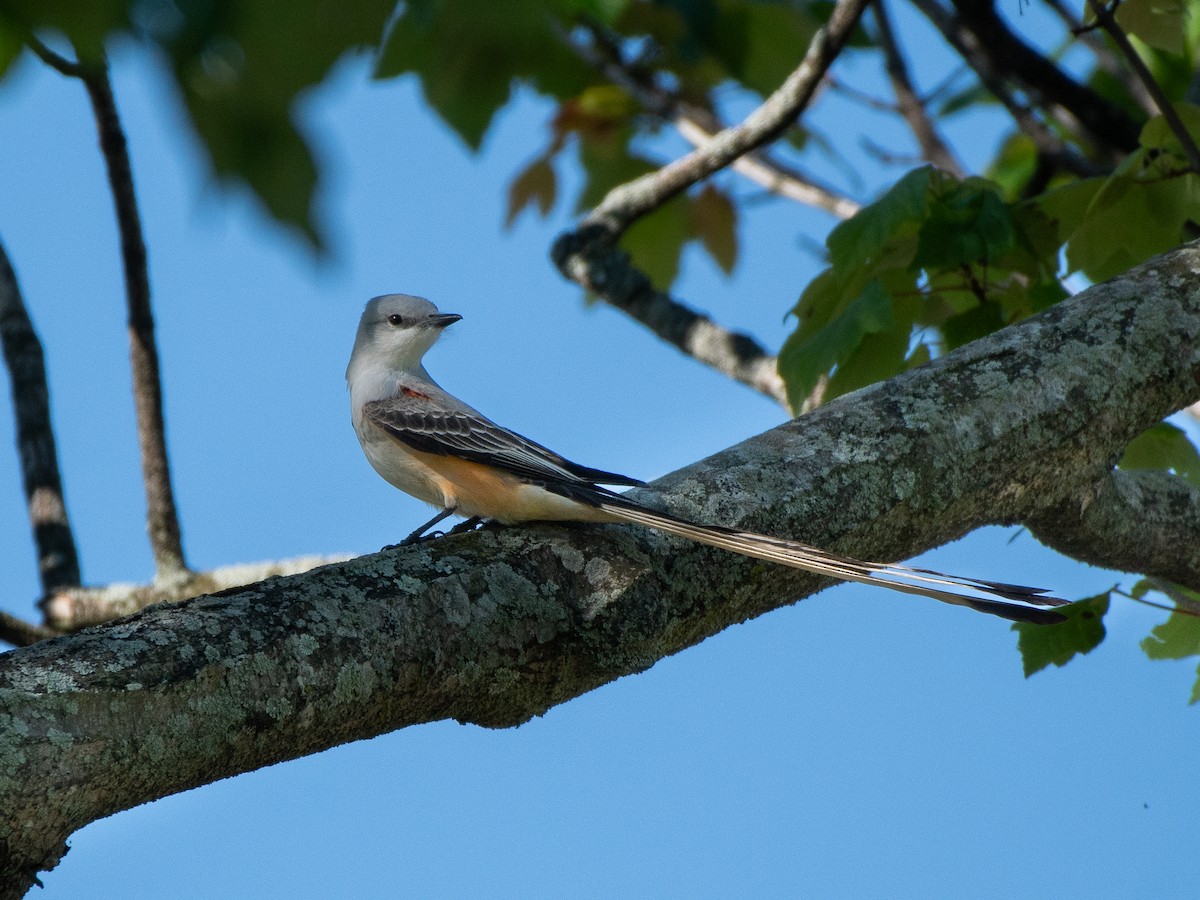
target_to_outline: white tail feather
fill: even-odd
[[[1066,603],[1038,589],[953,576],[933,571],[892,564],[870,563],[836,555],[802,543],[754,533],[697,524],[631,504],[603,503],[600,509],[624,521],[649,527],[735,553],[839,579],[854,581],[927,597],[1017,621],[1051,625],[1066,618],[1057,612],[1021,605],[1027,603],[1052,606]],[[986,598],[962,594],[961,590],[990,595]]]

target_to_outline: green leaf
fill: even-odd
[[[886,331],[864,334],[857,348],[839,365],[829,380],[824,396],[825,401],[896,375],[910,367],[912,361],[905,358],[911,344],[912,328],[920,303],[916,297],[906,297],[892,301],[893,323]]]
[[[910,265],[914,269],[950,269],[973,263],[984,263],[1016,247],[1016,233],[1011,213],[992,185],[982,179],[969,179],[956,185],[930,202],[927,218],[921,223],[918,233],[917,250]]]
[[[1149,636],[1141,641],[1141,648],[1150,660],[1175,660],[1200,655],[1200,617],[1179,612],[1173,612],[1165,622],[1153,628]]]
[[[1157,254],[1175,247],[1185,239],[1189,223],[1200,220],[1200,176],[1189,174],[1167,180],[1142,181],[1127,172],[1110,177],[1089,206],[1083,222],[1070,237],[1067,252],[1068,265],[1073,270],[1082,270],[1094,281],[1102,281],[1121,273]],[[1135,159],[1146,150],[1135,151]],[[1114,240],[1113,235],[1121,235],[1121,240]]]
[[[587,16],[607,25],[612,25],[622,16],[633,0],[566,0],[565,6],[567,11]]]
[[[778,371],[786,384],[789,400],[794,409],[798,409],[820,378],[834,366],[847,360],[860,345],[866,335],[887,332],[895,323],[890,296],[880,281],[874,280],[827,325],[810,334],[805,334],[799,328],[785,342],[779,355]],[[818,285],[818,290],[829,289],[829,282]],[[814,281],[809,290],[819,283]]]
[[[555,170],[546,155],[535,160],[514,179],[509,189],[508,206],[505,221],[505,228],[511,227],[520,212],[531,203],[536,202],[540,214],[544,217],[549,213],[556,199],[557,184]]]
[[[737,228],[737,209],[726,194],[710,184],[704,187],[690,203],[691,230],[699,239],[703,247],[726,275],[731,274],[736,264],[738,253]]]
[[[266,3],[200,2],[149,4],[118,0],[92,0],[70,3],[35,0],[6,0],[0,13],[1,31],[56,30],[69,39],[84,59],[99,54],[110,35],[134,33],[154,41],[163,49],[193,125],[219,179],[246,183],[276,220],[298,227],[313,246],[322,246],[312,204],[318,173],[311,150],[294,125],[295,106],[302,93],[322,81],[337,61],[349,52],[378,45],[395,0],[366,0],[333,8],[326,0],[297,0],[284,6]]]
[[[647,275],[655,287],[661,290],[668,290],[678,272],[682,250],[691,236],[687,197],[682,195],[674,198],[655,211],[637,221],[625,231],[620,240],[620,245],[630,254],[633,264]]]
[[[1018,648],[1022,656],[1024,672],[1026,678],[1052,664],[1061,667],[1077,655],[1087,654],[1104,639],[1106,632],[1102,619],[1109,609],[1109,592],[1105,593],[1061,607],[1056,610],[1068,617],[1066,621],[1053,625],[1040,625],[1025,623],[1015,623],[1012,629],[1018,633]]]
[[[1149,45],[1173,54],[1182,54],[1184,47],[1185,4],[1180,0],[1123,0],[1116,12],[1116,20],[1123,29]]]
[[[941,326],[945,344],[945,349],[949,351],[1000,329],[1005,323],[1002,309],[999,304],[992,302],[978,303],[964,312],[946,319]]]
[[[322,245],[312,208],[318,171],[310,150],[293,123],[296,102],[304,91],[321,82],[336,63],[350,49],[377,44],[393,5],[389,0],[364,0],[333,12],[323,0],[295,0],[284,16],[271,4],[178,4],[184,21],[161,36],[192,121],[219,177],[246,182],[276,220],[298,226],[316,247]]]
[[[1005,196],[1011,200],[1016,200],[1037,169],[1039,160],[1038,150],[1032,139],[1023,133],[1017,132],[1008,137],[987,170],[987,177],[1002,187]]]
[[[1066,243],[1084,222],[1089,208],[1106,181],[1102,176],[1074,181],[1062,186],[1051,189],[1030,202],[1057,226],[1057,232],[1060,243]]]
[[[584,212],[598,205],[611,189],[658,168],[653,162],[643,157],[630,154],[623,140],[612,139],[604,141],[585,140],[579,142],[579,159],[586,175],[586,182],[576,202],[576,212]]]
[[[1193,485],[1200,486],[1200,455],[1184,431],[1169,423],[1163,422],[1145,431],[1128,444],[1119,463],[1121,468],[1133,470],[1142,469],[1169,471],[1184,478]]]
[[[65,36],[84,57],[96,57],[102,49],[109,35],[130,30],[130,8],[133,4],[126,0],[91,0],[87,2],[47,2],[43,0],[4,0],[0,15],[3,29],[14,36],[33,31],[54,30]]]
[[[725,4],[718,23],[708,34],[708,45],[714,56],[723,63],[731,75],[748,88],[764,97],[776,90],[791,73],[816,31],[817,23],[807,13],[807,7],[803,5],[750,2],[739,4]]]
[[[1185,154],[1178,136],[1162,115],[1157,115],[1148,120],[1143,127],[1139,137],[1139,144],[1146,149],[1154,149],[1171,151],[1183,158]],[[1185,101],[1172,104],[1185,129],[1194,141],[1200,138],[1200,107]]]
[[[0,80],[2,80],[21,53],[23,48],[23,42],[17,30],[0,15]]]
[[[553,28],[555,5],[535,0],[510,0],[501,4],[491,0],[412,0],[402,5],[383,44],[374,76],[384,79],[411,72],[418,75],[427,101],[473,151],[478,149],[496,112],[509,101],[514,80],[527,80],[544,93],[561,99],[578,94],[591,81],[592,73],[559,40]]]
[[[834,228],[826,239],[834,271],[842,272],[871,264],[882,251],[889,240],[906,228],[913,229],[927,214],[929,202],[929,191],[934,172],[930,167],[921,167],[906,174],[880,198]]]

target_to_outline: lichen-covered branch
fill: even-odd
[[[64,74],[82,80],[94,112],[101,150],[105,161],[117,219],[125,277],[133,388],[144,487],[147,501],[147,528],[156,567],[156,580],[165,582],[185,578],[188,571],[183,550],[166,447],[161,380],[145,248],[127,144],[119,117],[105,59],[68,61],[33,38],[30,45],[42,60]]]
[[[9,377],[13,405],[18,456],[43,593],[80,583],[80,570],[75,542],[64,499],[51,413],[43,350],[23,300],[15,274],[4,247],[0,244],[0,346]]]
[[[609,681],[638,671],[729,626],[791,602],[829,582],[809,574],[757,562],[636,528],[613,526],[500,527],[373,555],[294,576],[145,610],[136,617],[0,655],[0,884],[28,886],[39,869],[55,866],[72,831],[101,816],[230,775],[409,725],[449,718],[496,728],[514,725]],[[1112,461],[1131,438],[1200,395],[1200,246],[1190,245],[920,368],[853,394],[638,490],[636,497],[692,518],[791,536],[859,557],[890,560],[914,554],[990,522],[1034,522],[1094,494],[1110,477]],[[1200,573],[1172,570],[1170,578],[1200,589]],[[1143,525],[1133,518],[1111,527],[1139,535]],[[1159,576],[1153,557],[1138,569]]]
[[[1182,478],[1164,472],[1114,470],[1096,482],[1090,492],[1067,498],[1062,504],[1043,511],[1028,523],[1033,534],[1042,542],[1070,556],[1100,566],[1132,571],[1148,571],[1174,582],[1192,586],[1200,585],[1200,492]]]

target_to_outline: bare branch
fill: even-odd
[[[156,563],[156,581],[171,581],[187,574],[167,455],[160,372],[155,336],[146,255],[127,145],[113,95],[106,59],[69,62],[32,37],[29,42],[38,56],[62,73],[82,80],[94,111],[101,149],[106,165],[119,229],[126,284],[128,330],[130,337],[133,386],[143,477],[147,500],[147,529]]]
[[[970,65],[985,88],[995,96],[1007,110],[1020,130],[1032,140],[1041,157],[1054,166],[1081,177],[1090,177],[1106,172],[1104,168],[1087,160],[1043,122],[1028,105],[1018,100],[1006,77],[994,64],[985,47],[971,31],[963,27],[956,17],[934,0],[912,0],[914,6],[921,11],[942,34],[944,38]]]
[[[1156,112],[1154,102],[1143,85],[1136,77],[1132,77],[1130,71],[1103,38],[1091,30],[1085,29],[1082,22],[1071,8],[1062,0],[1043,0],[1069,30],[1088,46],[1094,55],[1100,69],[1120,82],[1147,114],[1152,115]]]
[[[616,247],[616,239],[634,220],[785,131],[802,112],[863,12],[867,0],[839,0],[827,25],[816,34],[803,61],[783,85],[741,124],[721,131],[700,148],[654,172],[612,190],[575,230],[560,236],[550,252],[562,274],[651,328],[655,333],[684,352],[787,406],[786,395],[774,358],[753,338],[724,328],[653,287],[648,278],[632,266],[627,255]]]
[[[923,159],[939,168],[956,175],[961,175],[963,171],[960,163],[942,139],[929,116],[924,102],[914,89],[904,58],[893,31],[884,0],[873,0],[873,9],[887,70],[897,101],[897,110],[907,123],[917,140]]]
[[[653,287],[648,277],[633,266],[627,254],[607,239],[607,232],[594,225],[559,236],[552,250],[552,258],[565,276],[646,326],[659,337],[689,356],[769,397],[788,408],[786,390],[777,370],[777,359],[751,336],[724,328],[709,318]]]
[[[112,584],[101,587],[80,587],[60,589],[50,594],[41,602],[47,625],[59,633],[70,632],[132,614],[152,605],[167,602],[178,602],[203,594],[210,594],[263,581],[270,578],[299,574],[321,566],[347,560],[349,555],[321,555],[225,566],[202,572],[190,572],[186,578],[147,584]]]
[[[664,121],[672,123],[682,137],[695,147],[703,146],[724,128],[709,111],[685,102],[678,93],[653,82],[649,76],[635,70],[622,59],[619,43],[605,39],[599,27],[589,27],[592,43],[574,40],[565,29],[560,29],[560,37],[577,55],[636,100],[645,111]],[[842,219],[851,217],[861,206],[838,191],[771,157],[764,151],[755,151],[739,158],[732,163],[733,169],[772,193],[800,203],[822,209]]]
[[[57,636],[57,632],[25,621],[6,612],[0,610],[0,641],[15,646],[24,647],[52,637]]]
[[[739,158],[776,138],[789,128],[808,105],[828,68],[836,58],[860,18],[868,0],[838,0],[829,21],[815,35],[801,64],[770,97],[739,125],[722,130],[703,146],[653,172],[613,189],[585,219],[584,226],[599,224],[615,238],[633,221]]]
[[[1200,173],[1200,148],[1193,139],[1170,100],[1134,47],[1113,13],[1115,3],[1112,7],[1096,0],[1088,0],[1096,19],[1097,24],[1107,32],[1125,58],[1127,63],[1153,99],[1159,111],[1179,141],[1193,172]]]
[[[974,58],[966,57],[974,68],[983,59],[996,76],[1019,85],[1032,97],[1035,106],[1043,107],[1057,121],[1080,128],[1105,156],[1119,159],[1138,146],[1140,126],[1125,110],[1069,76],[1052,61],[1019,38],[996,13],[993,0],[952,0],[956,14],[946,13],[935,0],[921,0],[916,4],[928,15],[927,6],[936,6],[949,27],[938,26],[944,35],[947,30],[955,34],[958,41],[970,44]]]
[[[75,542],[64,499],[52,421],[43,350],[25,306],[16,277],[4,247],[0,244],[0,343],[9,376],[14,409],[16,438],[23,485],[36,553],[43,594],[80,583],[80,571]]]

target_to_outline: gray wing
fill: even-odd
[[[610,492],[595,488],[595,484],[642,485],[642,481],[614,473],[579,465],[543,446],[497,424],[477,413],[448,410],[433,403],[425,405],[418,400],[396,398],[369,402],[362,408],[367,419],[398,441],[420,452],[451,456],[489,465],[559,493],[575,497],[580,488],[590,487],[600,495],[610,495]],[[597,496],[586,498],[593,503],[601,498]]]

